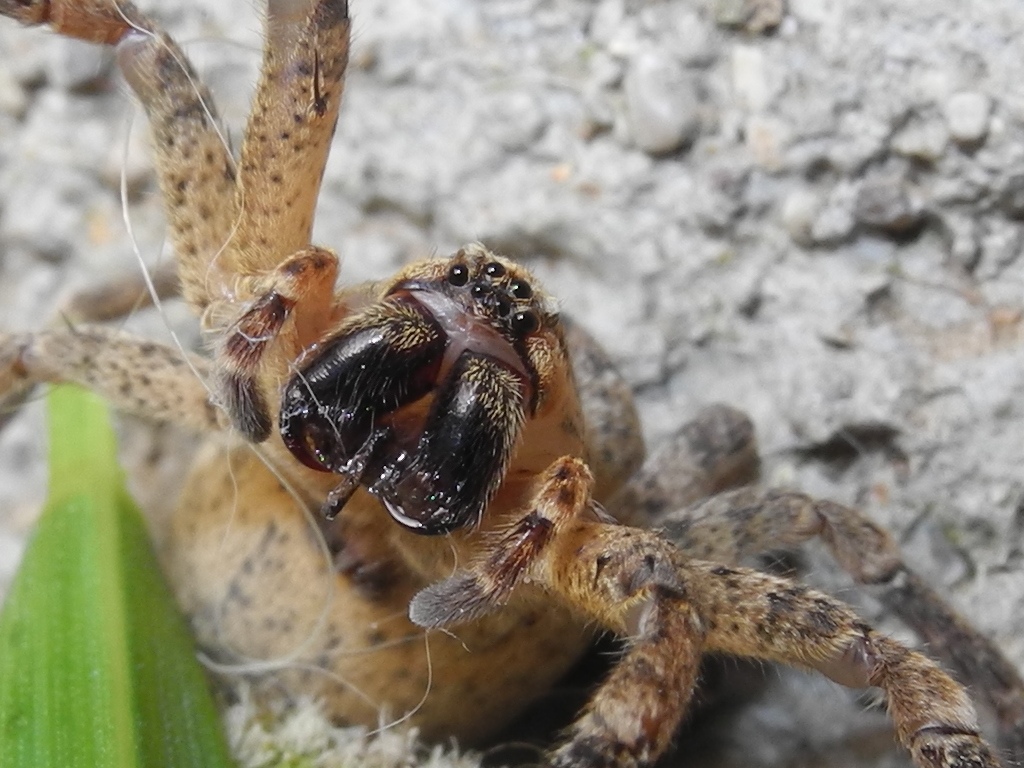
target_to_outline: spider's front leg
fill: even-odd
[[[165,273],[154,284],[154,292],[168,294],[180,287],[185,298],[216,331],[226,328],[212,399],[227,410],[231,422],[248,439],[261,442],[270,434],[273,406],[265,402],[263,392],[276,392],[297,352],[317,340],[337,309],[332,295],[338,265],[333,254],[308,246],[316,199],[339,108],[348,51],[348,12],[346,0],[271,0],[268,5],[266,42],[259,85],[237,164],[218,123],[214,102],[179,46],[132,3],[112,0],[0,0],[0,13],[29,24],[47,24],[58,33],[116,47],[119,67],[148,114],[154,148],[154,157],[177,262],[179,281]],[[35,351],[11,362],[12,388],[29,386],[34,380],[83,380],[74,363],[46,353],[56,340],[70,343],[75,334],[56,333],[50,338],[12,340],[13,344]],[[71,316],[95,321],[127,310],[137,304],[146,282],[132,279],[71,306]],[[91,375],[84,383],[103,391],[126,385],[130,396],[113,398],[115,404],[140,400],[142,410],[154,399],[141,376],[123,385],[115,362],[106,368],[118,375],[110,383]],[[137,351],[145,342],[117,339],[116,343]],[[197,389],[182,378],[174,388]],[[276,343],[283,331],[292,343]],[[91,329],[79,332],[91,336],[106,332]],[[157,418],[166,418],[165,409],[154,411]]]
[[[623,657],[571,729],[569,741],[551,756],[554,766],[648,766],[664,752],[689,703],[702,653],[721,652],[813,669],[850,687],[878,686],[884,690],[898,736],[920,768],[996,768],[1000,763],[980,735],[972,704],[963,689],[927,658],[876,632],[837,600],[792,582],[755,571],[691,559],[654,532],[601,522],[590,499],[592,476],[580,460],[567,458],[555,462],[543,478],[529,511],[494,543],[476,565],[419,593],[410,607],[410,617],[421,626],[440,627],[478,618],[502,606],[518,585],[528,582],[548,590],[593,621],[629,640]]]
[[[235,275],[258,275],[275,268],[282,259],[308,246],[317,195],[340,105],[349,38],[348,6],[346,0],[271,0],[268,5],[267,32],[260,80],[238,163],[232,157],[211,98],[180,47],[149,18],[128,1],[107,0],[0,0],[0,13],[27,24],[46,24],[60,34],[116,47],[120,69],[146,111],[152,132],[157,170],[185,298],[198,310],[235,293]]]

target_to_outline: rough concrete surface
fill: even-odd
[[[1021,342],[1024,278],[1024,6],[1017,0],[879,0],[483,0],[353,0],[355,59],[318,213],[316,240],[340,251],[348,281],[382,275],[413,258],[479,239],[529,263],[573,315],[601,337],[636,390],[650,446],[669,434],[702,404],[726,401],[752,414],[765,456],[765,479],[860,506],[897,533],[911,563],[1019,664],[1024,665],[1024,346]],[[149,264],[162,254],[162,223],[141,117],[126,95],[107,52],[0,21],[0,328],[39,328],[68,291],[138,266],[122,217],[119,183],[124,174],[138,250]],[[700,764],[760,766],[882,766],[908,764],[891,744],[882,714],[863,711],[864,698],[803,674],[771,672],[766,691],[708,725],[712,748]],[[188,49],[218,96],[236,143],[258,60],[259,16],[251,0],[147,2]],[[0,437],[0,583],[9,580],[44,487],[40,410],[33,406]],[[129,430],[127,458],[145,474],[136,484],[145,502],[163,496],[173,474],[161,461],[169,436]],[[810,546],[808,578],[851,601],[889,631],[909,637]],[[166,326],[151,312],[131,322],[166,340]],[[182,307],[168,308],[170,324],[196,340]]]

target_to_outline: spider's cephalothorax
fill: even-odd
[[[418,533],[440,534],[477,521],[502,479],[526,418],[532,417],[543,394],[543,349],[560,342],[557,313],[521,267],[472,245],[448,259],[425,261],[402,274],[379,301],[349,317],[331,339],[308,350],[283,392],[280,420],[282,438],[293,454],[310,467],[342,475],[342,482],[329,497],[324,511],[332,518],[360,484],[381,501],[397,522]]]

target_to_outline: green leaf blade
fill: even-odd
[[[112,767],[220,768],[231,764],[218,716],[186,626],[161,575],[141,516],[125,491],[116,458],[116,441],[103,402],[78,389],[59,387],[50,394],[50,497],[0,615],[0,766],[41,768]]]

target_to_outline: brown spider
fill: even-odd
[[[847,686],[883,688],[899,739],[921,767],[998,766],[1000,761],[981,737],[966,691],[929,659],[876,632],[835,599],[786,580],[735,565],[758,553],[820,536],[859,583],[883,585],[885,600],[975,684],[997,713],[1002,741],[1016,762],[1024,756],[1022,686],[1015,670],[906,569],[890,536],[852,509],[789,492],[731,487],[750,477],[756,459],[749,421],[726,407],[710,408],[646,464],[629,392],[594,341],[563,319],[526,269],[475,244],[447,258],[419,261],[382,282],[337,288],[338,259],[309,241],[319,183],[337,118],[348,51],[349,19],[345,0],[271,0],[260,83],[239,160],[233,159],[217,131],[212,103],[175,43],[130,4],[108,0],[0,0],[0,13],[72,36],[116,46],[121,69],[148,113],[182,292],[217,342],[212,363],[95,325],[0,338],[0,396],[16,396],[40,381],[77,381],[102,393],[122,410],[217,435],[198,456],[175,519],[169,557],[170,578],[202,644],[223,656],[258,658],[297,654],[301,663],[275,676],[275,684],[316,694],[336,719],[375,724],[382,708],[410,716],[426,736],[482,741],[539,697],[582,653],[597,626],[627,638],[623,655],[549,760],[560,767],[649,765],[664,753],[690,702],[703,654],[721,652],[811,668]],[[330,579],[302,509],[320,509],[334,577]],[[421,628],[457,626],[457,633],[431,634],[430,669],[424,662]],[[117,313],[109,306],[93,306],[92,317]]]

